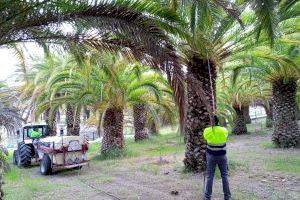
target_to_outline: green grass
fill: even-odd
[[[11,170],[4,175],[4,179],[5,185],[4,184],[5,199],[7,200],[26,199],[32,199],[45,192],[49,192],[50,191],[55,190],[58,188],[63,188],[64,186],[60,184],[52,182],[44,177],[40,176],[41,177],[31,177],[29,174],[33,171],[30,168],[20,169],[14,166],[13,166]],[[37,170],[36,168],[33,170]],[[27,172],[30,171],[29,173]]]
[[[278,171],[296,175],[300,176],[300,158],[295,156],[278,156],[276,157],[271,159],[266,162],[266,166],[267,170],[272,171]]]
[[[143,156],[147,157],[160,156],[164,156],[172,154],[184,152],[185,145],[184,147],[183,137],[177,134],[171,133],[164,133],[157,136],[152,136],[147,140],[136,142],[132,138],[126,140],[126,148],[123,150],[114,150],[109,152],[105,154],[100,154],[100,148],[101,148],[99,143],[92,143],[89,148],[89,157],[93,160],[105,160],[118,159],[136,157]]]
[[[4,177],[6,181],[13,182],[18,181],[21,174],[20,170],[16,169],[18,168],[13,167],[10,171],[5,174]]]

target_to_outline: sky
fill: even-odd
[[[14,73],[14,72],[17,68],[18,61],[15,57],[12,50],[10,50],[6,48],[1,48],[0,51],[0,80],[5,80]]]
[[[13,76],[16,70],[18,69],[19,61],[17,57],[12,49],[4,48],[0,48],[0,80],[2,81],[6,81],[9,83],[7,84],[12,84],[16,81],[14,81],[14,76]],[[26,44],[21,44],[23,50],[26,58],[26,62],[29,66],[31,63],[31,59],[30,57],[42,56],[42,49],[35,44],[33,43],[28,43]]]

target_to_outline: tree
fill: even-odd
[[[253,58],[251,65],[251,67],[246,67],[256,70],[256,74],[259,78],[267,81],[272,84],[272,94],[273,116],[273,124],[274,130],[272,139],[275,144],[279,146],[286,147],[297,146],[299,142],[300,135],[297,123],[296,110],[296,101],[297,81],[299,78],[299,64],[297,60],[292,58],[286,51],[288,47],[283,48],[282,44],[281,47],[282,53],[278,50],[275,52],[266,47],[259,47],[254,50],[247,55]],[[255,55],[256,59],[252,57]]]
[[[170,32],[179,34],[180,30],[175,26],[183,23],[178,16],[173,12],[158,5],[160,4],[149,1],[130,1],[126,0],[96,1],[91,2],[67,0],[51,1],[46,0],[42,1],[33,0],[29,1],[16,1],[10,0],[1,4],[1,15],[0,22],[1,26],[0,37],[0,46],[10,47],[10,45],[20,42],[33,41],[41,43],[47,42],[62,45],[66,49],[71,49],[76,46],[86,50],[91,48],[111,52],[120,52],[127,56],[131,56],[138,60],[146,63],[158,70],[166,72],[170,84],[174,90],[176,98],[178,104],[184,105],[184,88],[182,80],[183,76],[178,59],[173,46],[169,39],[161,28],[163,27]],[[75,28],[80,27],[82,31],[72,31],[66,32],[62,31],[64,25],[68,24]],[[184,115],[183,106],[180,112],[182,117]],[[180,124],[183,125],[183,119]]]
[[[232,35],[236,35],[236,31],[241,31],[236,22],[236,18],[239,22],[239,13],[235,8],[234,4],[227,2],[220,3],[219,1],[197,1],[195,0],[190,3],[185,3],[184,9],[182,9],[183,17],[188,19],[189,28],[187,34],[186,44],[182,49],[185,59],[185,64],[187,68],[186,80],[187,84],[187,108],[185,134],[186,134],[186,150],[184,163],[187,168],[196,171],[203,171],[205,168],[205,161],[206,143],[202,135],[204,129],[211,124],[216,108],[216,88],[217,66],[229,55],[240,48],[237,44],[242,38],[233,39]]]
[[[121,60],[115,59],[114,56],[93,52],[95,54],[85,55],[85,58],[78,63],[57,72],[50,82],[50,89],[51,93],[61,93],[66,95],[62,97],[56,98],[51,99],[52,104],[66,104],[71,103],[78,107],[89,106],[103,113],[103,127],[104,133],[102,143],[102,152],[105,153],[111,149],[122,149],[124,146],[123,125],[124,115],[123,110],[127,107],[134,107],[137,105],[143,105],[147,106],[152,101],[160,96],[159,88],[155,83],[157,78],[152,75],[144,75],[137,65],[132,65],[123,59]],[[140,123],[135,122],[137,133],[136,138],[141,138],[138,131],[147,129],[144,126],[146,122],[144,121]],[[145,115],[145,110],[139,110],[140,115]],[[101,113],[100,118],[102,118]]]
[[[133,66],[127,66],[126,61],[124,64],[124,60],[118,60],[114,63],[107,64],[113,66],[110,74],[107,74],[107,82],[105,83],[106,87],[103,87],[104,90],[103,101],[107,106],[104,116],[103,126],[104,132],[101,149],[101,152],[105,154],[106,153],[112,150],[119,149],[123,149],[124,147],[123,123],[124,117],[123,111],[125,107],[141,105],[145,106],[151,102],[152,96],[159,98],[160,94],[159,89],[157,85],[153,83],[153,78],[145,77],[141,74],[141,78],[134,73],[133,75],[131,72]],[[142,123],[138,122],[137,113],[134,113],[134,123],[136,132],[135,137],[136,140],[148,138],[147,134],[145,138],[145,118],[142,119]],[[146,116],[145,110],[134,111],[134,112],[139,112],[138,116]]]

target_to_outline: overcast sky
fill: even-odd
[[[8,80],[9,85],[10,84],[14,82],[14,78],[13,76],[14,72],[18,69],[19,61],[17,57],[15,55],[13,50],[6,48],[0,48],[0,81],[4,81]],[[25,55],[27,65],[31,65],[31,61],[30,57],[34,57],[41,56],[43,55],[42,50],[42,49],[35,44],[33,43],[27,43],[26,45],[22,44],[21,45]]]
[[[16,65],[18,64],[18,60],[14,57],[13,51],[5,48],[1,48],[0,51],[0,59],[1,63],[0,70],[0,80],[4,80],[6,79],[13,74],[13,72],[17,69]]]

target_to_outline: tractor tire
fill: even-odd
[[[18,165],[19,163],[19,154],[18,150],[14,150],[13,155],[13,163],[14,165]]]
[[[18,159],[20,159],[16,161],[18,161],[18,166],[21,167],[26,167],[30,166],[32,157],[32,146],[28,145],[24,143],[20,143],[19,145],[18,152]]]
[[[52,172],[52,165],[51,160],[48,154],[44,154],[42,159],[40,163],[40,171],[42,175],[50,175]]]

